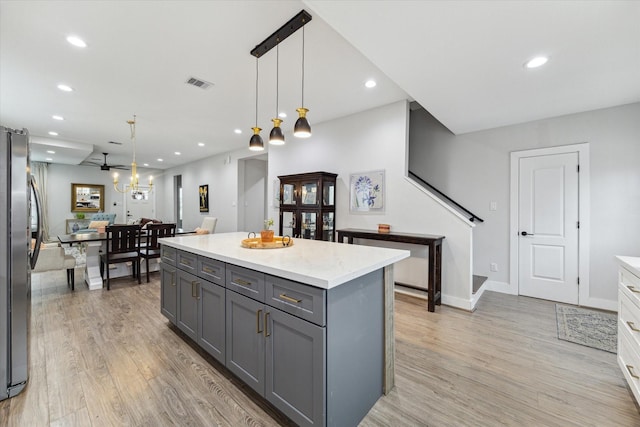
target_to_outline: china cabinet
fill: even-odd
[[[280,184],[280,196],[279,233],[282,237],[286,235],[299,238],[330,241],[334,241],[335,221],[335,194],[337,174],[325,172],[314,172],[300,174],[279,176]]]

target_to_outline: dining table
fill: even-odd
[[[69,244],[69,246],[80,245],[84,248],[86,259],[84,275],[85,282],[90,290],[102,289],[103,285],[103,280],[100,271],[100,255],[101,249],[106,250],[106,242],[108,239],[108,233],[92,232],[86,233],[77,233],[58,235],[57,237],[61,245]],[[116,266],[113,272],[110,269],[110,277],[121,277],[131,274],[126,266]],[[196,235],[195,231],[176,229],[175,235]],[[154,264],[150,267],[150,271],[155,271],[159,270],[158,264]],[[141,230],[141,238],[146,236],[145,230]],[[141,268],[146,268],[143,262]]]

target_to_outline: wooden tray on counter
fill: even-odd
[[[293,239],[288,236],[280,237],[282,236],[274,236],[273,242],[262,242],[261,238],[259,237],[243,239],[241,242],[242,247],[253,249],[274,249],[291,247],[294,244]]]

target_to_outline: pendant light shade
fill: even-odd
[[[280,126],[282,120],[277,118],[276,118],[271,120],[274,122],[274,126],[270,133],[269,139],[269,143],[275,145],[281,145],[285,144],[284,135]]]
[[[276,105],[275,118],[270,120],[274,123],[274,126],[270,133],[269,143],[275,145],[283,145],[285,142],[284,135],[280,126],[280,124],[284,121],[278,118],[279,111],[279,45],[276,45]],[[279,40],[276,41],[279,43]]]
[[[302,74],[301,103],[303,105],[295,110],[299,113],[299,117],[295,124],[294,129],[294,136],[301,138],[307,138],[311,136],[311,128],[307,118],[306,119],[306,114],[309,110],[304,107],[304,69],[305,35],[304,25],[302,28]]]
[[[250,150],[255,151],[260,151],[264,150],[264,143],[262,138],[260,135],[261,128],[257,127],[253,127],[252,129],[254,133],[251,137],[249,147]]]
[[[260,151],[264,150],[264,143],[262,138],[260,135],[261,128],[259,128],[257,124],[258,116],[258,77],[259,73],[258,62],[258,57],[256,57],[256,87],[255,91],[256,96],[255,113],[255,125],[252,129],[254,133],[253,134],[250,139],[249,149],[252,151]]]
[[[306,117],[306,113],[310,110],[302,107],[295,110],[299,113],[299,117],[296,122],[294,128],[294,136],[301,138],[307,138],[311,136],[311,130],[310,125]]]

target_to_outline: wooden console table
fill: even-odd
[[[379,233],[375,231],[349,228],[345,229],[337,230],[338,242],[343,243],[346,236],[348,244],[352,244],[354,238],[387,241],[423,245],[428,246],[429,250],[428,261],[428,287],[427,291],[428,297],[428,312],[435,312],[435,305],[441,305],[441,290],[442,240],[446,237],[434,235],[405,233]],[[418,287],[408,286],[418,289],[424,289]]]

